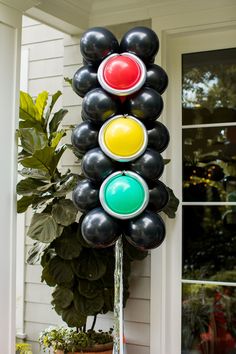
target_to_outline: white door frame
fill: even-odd
[[[182,191],[182,163],[181,100],[181,54],[183,53],[217,49],[230,47],[236,38],[231,29],[236,27],[236,8],[234,8],[234,17],[223,9],[201,13],[192,13],[187,18],[180,15],[167,17],[162,19],[153,19],[153,29],[158,33],[161,40],[161,51],[158,62],[166,69],[170,80],[169,88],[165,96],[165,110],[162,121],[170,129],[171,141],[165,155],[171,159],[171,163],[167,165],[165,174],[163,178],[167,185],[174,189],[176,195],[181,199]],[[150,330],[150,354],[181,354],[181,261],[182,213],[180,204],[176,219],[172,220],[165,219],[167,227],[167,235],[165,243],[159,248],[153,251],[151,255],[151,293]],[[219,40],[219,35],[225,33],[225,41]]]

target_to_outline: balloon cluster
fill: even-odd
[[[72,144],[77,150],[78,154],[83,155],[82,164],[82,169],[85,179],[79,182],[73,192],[73,201],[82,213],[81,231],[85,240],[94,247],[107,247],[113,244],[122,233],[132,245],[142,250],[152,249],[159,246],[165,238],[165,224],[158,214],[168,203],[169,196],[167,187],[159,180],[164,168],[163,158],[160,153],[165,150],[169,142],[169,134],[167,128],[161,123],[156,121],[163,109],[163,101],[161,95],[167,87],[168,79],[164,70],[159,66],[153,63],[159,48],[159,41],[157,35],[151,29],[144,27],[137,27],[130,30],[124,35],[120,43],[110,31],[104,28],[96,27],[85,32],[81,39],[80,46],[81,52],[84,59],[84,65],[75,74],[72,81],[73,90],[83,99],[82,106],[82,122],[72,131]]]

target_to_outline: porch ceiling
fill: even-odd
[[[148,19],[151,18],[150,9],[154,6],[166,6],[183,0],[118,0],[38,0],[39,4],[27,10],[25,14],[37,20],[39,20],[60,30],[70,34],[77,34],[92,26],[101,25],[103,26],[125,22],[130,22]]]
[[[131,22],[142,21],[156,17],[158,18],[167,16],[180,14],[184,16],[188,16],[188,12],[215,10],[218,8],[226,7],[230,8],[235,5],[235,0],[172,0],[0,0],[14,3],[20,1],[34,3],[29,10],[26,11],[25,14],[69,34],[77,34],[92,26],[107,26]]]

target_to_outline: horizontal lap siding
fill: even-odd
[[[57,31],[30,19],[25,19],[23,31],[23,44],[24,48],[29,48],[29,93],[35,97],[41,90],[48,90],[51,94],[59,89],[63,91],[63,96],[57,105],[56,110],[62,106],[69,111],[63,122],[63,127],[67,129],[72,125],[78,125],[81,121],[81,111],[82,99],[76,95],[68,84],[64,82],[63,77],[67,77],[72,78],[73,74],[82,64],[82,59],[79,48],[79,38],[69,36],[65,35],[63,41],[61,33]],[[127,344],[128,354],[149,354],[150,304],[150,255],[143,262],[137,261],[133,262],[130,280],[130,295],[125,312],[125,334],[127,338]],[[62,325],[63,323],[59,316],[53,311],[50,303],[52,289],[40,282],[41,274],[41,268],[39,264],[34,266],[25,265],[25,331],[30,342],[33,346],[34,353],[39,353],[40,351],[37,341],[40,331],[51,325]],[[79,171],[79,163],[75,156],[68,150],[61,159],[62,168],[69,168],[75,173]],[[108,330],[113,324],[113,314],[111,313],[98,317],[97,328]],[[28,213],[26,217],[26,232],[29,225],[32,213]],[[32,244],[32,240],[27,238],[25,248],[27,252]],[[70,131],[65,141],[70,143]],[[123,31],[119,27],[119,36]]]

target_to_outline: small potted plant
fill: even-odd
[[[97,332],[92,329],[85,332],[67,328],[59,327],[61,328],[51,327],[40,333],[39,342],[43,350],[51,349],[57,354],[63,354],[65,353],[70,354],[74,353],[93,354],[93,353],[112,354],[113,342],[112,329],[108,332],[99,331]]]
[[[16,353],[17,354],[33,354],[32,351],[31,345],[27,343],[23,343],[25,342],[21,343],[16,343],[16,349],[15,347]]]

